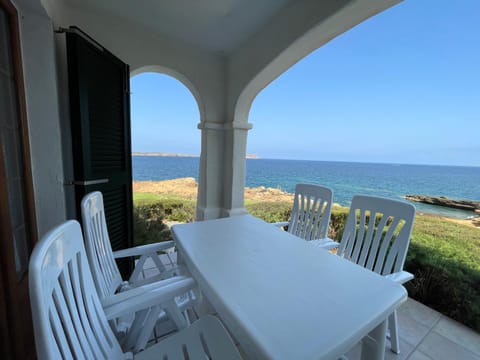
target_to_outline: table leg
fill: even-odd
[[[369,335],[362,340],[362,345],[361,360],[383,360],[385,353],[386,332],[387,326],[387,319],[381,323],[373,330],[369,334]]]
[[[181,251],[178,250],[178,247],[177,250],[177,257],[176,259],[177,265],[181,265],[186,267],[186,265],[182,255]]]

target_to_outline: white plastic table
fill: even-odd
[[[251,359],[337,359],[368,334],[362,345],[362,359],[383,359],[385,350],[386,319],[408,296],[403,287],[374,273],[320,248],[311,247],[308,243],[250,215],[176,225],[172,229],[178,248],[180,257],[220,316]]]

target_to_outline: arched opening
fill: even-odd
[[[477,41],[480,30],[476,18],[480,7],[474,2],[437,6],[432,3],[405,2],[363,23],[319,49],[293,67],[261,92],[254,101],[248,119],[255,127],[249,132],[247,153],[257,154],[261,159],[247,161],[246,187],[263,186],[292,192],[297,182],[319,183],[333,188],[335,202],[348,207],[353,194],[366,194],[403,199],[408,193],[480,201],[479,137],[478,104],[480,100],[478,63],[480,52]],[[407,287],[411,296],[478,330],[479,313],[471,314],[468,303],[477,301],[479,295],[475,282],[480,273],[479,220],[475,213],[417,203],[416,224],[405,269],[415,273],[417,279]],[[437,299],[452,299],[443,304]]]
[[[200,133],[196,127],[200,117],[199,106],[192,92],[183,83],[172,76],[155,72],[137,72],[131,79],[131,126],[133,195],[134,201],[134,235],[136,244],[149,243],[170,238],[169,223],[193,221],[196,207],[198,174],[199,173]]]
[[[255,125],[248,138],[248,151],[264,158],[353,162],[471,166],[479,166],[477,133],[480,129],[475,107],[480,97],[477,85],[480,75],[476,68],[478,53],[470,45],[478,34],[478,27],[469,13],[475,11],[467,8],[438,9],[434,28],[424,21],[427,12],[431,11],[430,7],[404,3],[363,23],[319,49],[301,61],[259,93],[252,106],[248,119]],[[478,190],[472,177],[472,183],[456,184],[450,197],[473,198]],[[453,17],[463,24],[454,29],[440,25]],[[423,189],[434,186],[432,178]],[[462,34],[464,38],[460,44],[456,35]],[[384,195],[403,196],[407,194],[386,193]],[[332,184],[338,195],[343,191]],[[348,204],[348,196],[339,203]],[[407,30],[403,25],[407,20],[410,26]],[[272,183],[272,187],[283,187],[278,183]],[[432,209],[418,205],[423,210]]]

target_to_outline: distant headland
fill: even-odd
[[[131,155],[134,156],[145,156],[166,157],[199,157],[199,155],[187,154],[176,153],[162,152],[132,152]],[[248,159],[259,159],[259,156],[254,154],[247,154],[246,157]]]

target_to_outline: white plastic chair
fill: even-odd
[[[353,262],[401,284],[414,278],[413,274],[403,270],[415,218],[415,207],[411,204],[400,201],[378,197],[358,195],[353,197],[349,213],[337,254]],[[389,318],[389,327],[392,352],[400,353],[396,310]]]
[[[291,216],[289,222],[278,222],[273,224],[280,227],[288,226],[288,232],[296,236],[309,241],[315,245],[328,248],[337,246],[337,242],[332,244],[332,240],[327,238],[329,224],[333,199],[333,193],[331,189],[323,186],[312,184],[297,184],[295,189],[294,202]]]
[[[102,303],[105,307],[110,304],[110,298],[116,293],[126,291],[141,285],[153,283],[183,273],[182,269],[175,267],[167,270],[162,263],[158,256],[158,252],[170,249],[174,246],[173,241],[169,241],[130,248],[113,252],[110,243],[106,222],[102,194],[98,192],[93,192],[88,194],[82,199],[81,206],[86,249],[95,285]],[[119,339],[128,334],[122,342],[123,349],[132,349],[136,352],[143,350],[155,326],[154,315],[148,311],[136,315],[135,322],[136,330],[131,329],[133,319],[123,318],[118,319],[112,323]],[[182,328],[188,325],[189,319],[185,310],[194,305],[199,296],[190,290],[175,299],[175,304],[170,305],[168,315],[174,326],[164,328],[166,332]],[[116,258],[140,256],[128,281],[123,281],[115,260]],[[148,258],[152,259],[158,270],[158,275],[145,278],[141,276],[145,262]],[[166,313],[162,310],[158,315],[158,320],[166,320]],[[185,311],[185,316],[181,314]]]
[[[184,278],[158,289],[152,284],[139,287],[131,291],[137,293],[134,297],[128,292],[117,295],[120,299],[104,310],[94,285],[83,242],[82,234],[79,223],[72,220],[66,222],[47,233],[36,246],[31,256],[29,268],[29,287],[37,355],[40,360],[61,359],[183,359],[241,359],[237,349],[219,320],[211,316],[205,316],[190,326],[135,355],[123,352],[107,320],[133,312],[170,302],[173,297],[186,291],[192,285],[193,279]],[[141,291],[143,296],[138,296]]]

